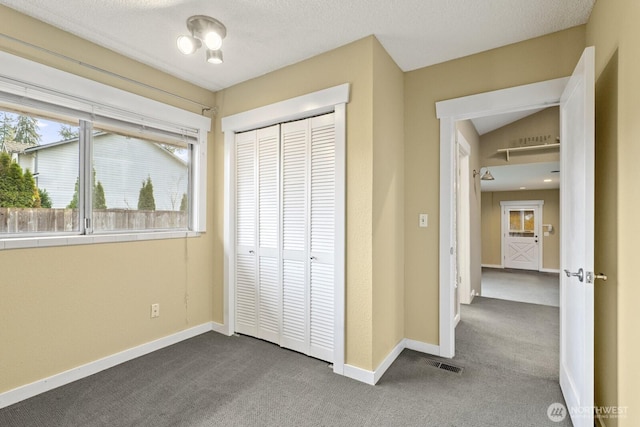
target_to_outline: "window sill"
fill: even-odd
[[[195,231],[162,231],[160,232],[136,233],[108,234],[84,235],[20,238],[0,240],[0,250],[20,249],[46,247],[67,246],[94,244],[128,242],[153,240],[186,238],[199,237],[203,233]]]

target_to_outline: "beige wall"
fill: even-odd
[[[404,194],[405,190],[404,175],[404,120],[403,87],[404,75],[378,41],[374,39],[373,50],[373,222],[373,305],[372,309],[373,321],[373,368],[377,367],[404,337]]]
[[[481,288],[481,265],[482,261],[481,230],[481,200],[480,177],[473,177],[473,171],[479,171],[481,167],[481,159],[480,138],[473,124],[470,120],[464,120],[456,123],[457,130],[461,132],[465,139],[470,144],[471,152],[469,162],[469,178],[470,232],[470,292],[475,291],[476,294],[480,294]]]
[[[217,171],[215,185],[212,192],[217,208],[215,212],[216,223],[223,223],[223,185],[224,157],[223,136],[219,129],[219,118],[345,83],[351,83],[351,101],[347,104],[346,235],[346,363],[369,370],[373,369],[373,247],[374,238],[373,217],[374,190],[373,186],[374,140],[373,136],[374,92],[373,53],[377,42],[373,36],[218,92],[216,98],[219,111],[216,127],[214,164],[213,169]],[[216,270],[214,296],[216,300],[223,299],[222,270]],[[215,317],[222,316],[221,307],[215,306]],[[222,251],[222,240],[215,242],[217,250]],[[388,126],[394,127],[390,118]],[[223,236],[221,228],[218,235]]]
[[[637,282],[637,237],[640,233],[640,224],[636,218],[640,205],[640,188],[637,184],[640,131],[639,123],[640,111],[640,81],[640,57],[638,53],[640,38],[640,2],[620,0],[611,0],[596,3],[587,27],[587,44],[596,46],[596,239],[595,268],[608,274],[609,279],[606,283],[596,282],[595,289],[596,339],[595,352],[596,374],[596,405],[617,405],[629,408],[625,418],[606,420],[607,426],[636,426],[640,417],[640,370],[637,365],[640,358],[640,342],[637,338],[639,325],[637,303],[640,299],[640,288]]]
[[[405,79],[405,199],[405,334],[407,338],[435,344],[439,342],[438,238],[439,186],[439,123],[435,114],[435,102],[468,95],[562,77],[570,75],[582,52],[585,42],[585,28],[582,26],[452,61],[406,73]],[[428,212],[430,216],[429,228],[416,230],[415,219],[420,212]]]
[[[482,192],[482,265],[502,265],[501,258],[501,223],[502,219],[501,206],[501,201],[534,200],[543,200],[543,223],[553,225],[554,231],[548,236],[540,236],[543,244],[543,270],[559,270],[559,264],[559,190],[531,190],[527,191]]]
[[[635,241],[640,225],[635,219],[640,199],[640,187],[636,185],[640,107],[640,58],[638,54],[640,3],[623,0],[597,1],[589,25],[575,28],[403,74],[404,160],[399,152],[402,138],[387,145],[399,128],[398,74],[373,36],[217,93],[216,95],[0,6],[0,22],[4,34],[209,105],[216,102],[221,117],[347,82],[352,83],[351,100],[347,108],[347,363],[372,370],[399,336],[438,344],[438,299],[439,123],[434,114],[437,101],[570,75],[586,42],[597,47],[596,268],[609,274],[607,285],[596,286],[596,394],[597,404],[629,406],[629,417],[618,424],[631,427],[639,417],[640,356],[635,303],[640,297],[636,279]],[[0,342],[7,343],[12,350],[0,352],[0,392],[46,377],[131,347],[210,320],[223,321],[223,138],[218,130],[209,151],[208,232],[201,238],[7,251],[0,253],[0,295]],[[193,104],[90,69],[2,37],[0,49],[192,111],[200,111]],[[372,264],[391,252],[381,245],[393,230],[392,245],[404,246],[379,269]],[[160,302],[162,317],[151,322],[148,313],[151,302]],[[421,212],[429,213],[429,228],[419,230],[416,219]],[[386,297],[392,298],[392,307],[377,315]],[[404,261],[404,291],[399,265]],[[389,166],[382,160],[386,155],[393,160]],[[397,174],[404,162],[404,178]],[[390,106],[380,100],[389,95]],[[609,427],[617,425],[615,420],[606,421]]]
[[[208,204],[207,233],[200,238],[1,251],[0,256],[0,326],[0,393],[179,331],[213,320],[213,268],[215,232],[214,205],[211,199]],[[4,7],[0,5],[0,25],[4,34],[148,84],[207,105],[214,105],[214,94],[97,46]],[[98,72],[4,38],[0,38],[0,49],[70,72],[195,112],[200,112],[199,108],[188,102]],[[161,303],[161,317],[150,320],[151,303]],[[210,174],[207,185],[212,185],[214,177]],[[213,162],[213,150],[208,160]]]
[[[498,149],[554,143],[558,142],[559,132],[559,106],[548,108],[481,136],[480,141],[482,166],[494,166],[559,161],[559,149],[551,149],[517,152],[510,153],[510,160],[506,161],[506,153],[497,153]],[[543,141],[528,140],[537,137],[548,138]]]

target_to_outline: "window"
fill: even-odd
[[[205,231],[206,138],[210,125],[208,118],[0,52],[3,68],[0,72],[0,249],[33,246],[92,242],[185,236],[190,232]],[[31,76],[31,82],[22,81],[23,75]],[[86,94],[93,94],[94,99],[87,99]],[[108,106],[101,99],[110,99]],[[119,237],[109,240],[116,233]]]

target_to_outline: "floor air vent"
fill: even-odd
[[[426,363],[430,366],[458,374],[462,374],[464,368],[459,367],[444,363],[435,360],[429,359],[425,359]]]

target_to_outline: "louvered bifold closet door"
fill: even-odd
[[[257,130],[257,152],[258,226],[258,332],[257,337],[279,344],[280,340],[281,304],[281,289],[279,229],[280,223],[279,171],[280,155],[280,125]]]
[[[308,203],[307,199],[308,171],[309,126],[307,119],[283,124],[281,128],[281,190],[282,204],[281,208],[282,252],[282,319],[281,346],[308,354],[309,340],[308,307],[309,303],[308,286],[308,270],[309,258],[307,246],[308,226]]]
[[[257,238],[256,231],[257,226],[256,203],[256,131],[236,134],[235,143],[235,167],[236,171],[235,180],[236,191],[235,196],[236,263],[235,268],[235,309],[236,331],[240,333],[257,336],[258,327],[257,304],[258,295],[256,285],[257,273],[256,242]]]
[[[309,204],[310,210],[309,245],[310,249],[309,308],[309,355],[327,361],[333,361],[334,335],[334,263],[336,191],[335,138],[334,113],[310,119],[311,134],[310,143],[310,167]]]

